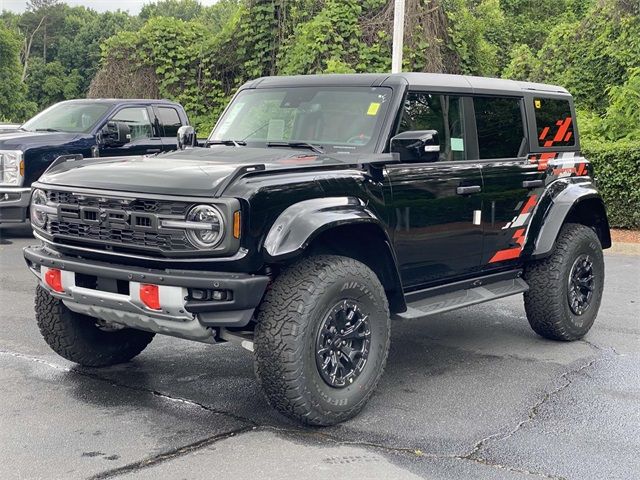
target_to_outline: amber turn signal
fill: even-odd
[[[238,239],[240,238],[241,222],[241,216],[240,211],[236,211],[235,213],[234,211],[233,222],[233,234],[234,238]]]

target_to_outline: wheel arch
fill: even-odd
[[[291,206],[284,211],[273,224],[265,239],[263,247],[265,262],[270,263],[288,263],[303,256],[322,254],[334,254],[350,257],[367,265],[378,277],[386,292],[391,313],[405,312],[406,306],[395,254],[390,240],[381,221],[375,215],[360,199],[353,197],[332,197],[301,201]]]
[[[550,254],[554,247],[562,226],[567,223],[578,223],[593,229],[598,237],[603,249],[609,248],[611,244],[610,228],[604,203],[598,191],[592,183],[567,183],[564,188],[549,202],[549,206],[539,218],[539,231],[535,238],[535,242],[532,257],[541,258]]]

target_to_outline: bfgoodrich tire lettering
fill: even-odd
[[[351,418],[361,410],[373,392],[383,372],[389,348],[390,332],[389,310],[385,292],[376,275],[365,265],[352,259],[338,256],[321,255],[301,260],[281,273],[267,293],[259,310],[255,335],[255,372],[270,404],[282,413],[303,423],[315,425],[331,425]],[[370,331],[370,348],[364,368],[348,385],[338,388],[330,385],[322,376],[316,361],[316,344],[319,330],[331,309],[342,300],[355,300],[368,315],[368,327]]]
[[[564,224],[559,234],[553,252],[549,257],[526,266],[524,277],[531,289],[524,294],[525,308],[528,320],[534,331],[543,337],[555,340],[571,341],[582,338],[589,330],[595,321],[601,301],[605,275],[602,249],[598,238],[593,230],[582,224]],[[577,315],[571,306],[569,298],[570,276],[577,260],[589,259],[593,276],[590,285],[592,289],[588,306],[581,314]]]
[[[66,307],[61,300],[54,298],[43,287],[37,286],[35,307],[37,323],[43,337],[49,346],[59,355],[71,361],[84,366],[99,367],[127,362],[144,350],[154,337],[153,333],[128,328],[112,331],[106,331],[98,327],[94,318],[73,312]]]

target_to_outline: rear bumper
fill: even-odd
[[[24,248],[24,257],[30,269],[40,280],[40,284],[53,296],[62,300],[71,310],[122,325],[206,342],[213,341],[213,327],[243,327],[252,319],[255,309],[259,304],[270,280],[268,276],[239,273],[194,271],[169,269],[163,270],[146,269],[86,260],[62,255],[43,246],[33,246]],[[158,284],[161,310],[149,309],[140,299],[140,284]],[[210,290],[223,290],[231,292],[229,300],[193,300],[189,293],[191,289]],[[64,293],[54,292],[41,278],[50,268],[61,270]]]
[[[0,187],[0,225],[4,226],[9,225],[18,225],[25,224],[27,219],[27,213],[31,197],[30,188]]]

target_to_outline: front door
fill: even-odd
[[[481,208],[482,179],[479,164],[467,160],[465,111],[468,101],[461,97],[419,92],[408,92],[398,132],[413,130],[437,130],[440,143],[440,153],[431,163],[410,163],[390,164],[386,168],[390,189],[393,236],[402,280],[405,288],[415,288],[477,271],[480,266],[483,230],[478,220]]]
[[[153,120],[151,110],[144,106],[138,106],[134,107],[126,107],[116,112],[109,121],[117,121],[126,123],[130,129],[130,137],[128,142],[121,146],[114,147],[108,146],[101,146],[99,152],[100,157],[115,156],[142,155],[147,154],[158,153],[162,151],[162,141]]]

